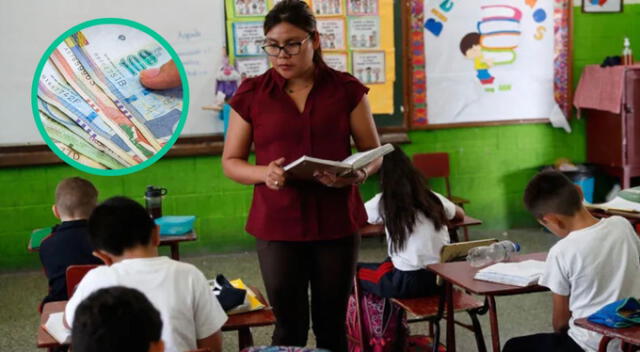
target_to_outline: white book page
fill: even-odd
[[[70,340],[71,330],[66,327],[63,322],[64,316],[64,312],[58,312],[50,315],[44,327],[47,332],[57,341],[60,343],[68,343]]]

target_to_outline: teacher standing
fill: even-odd
[[[379,147],[379,141],[366,95],[369,90],[351,75],[331,69],[323,62],[315,18],[305,2],[297,0],[282,0],[267,14],[264,24],[265,43],[262,48],[270,58],[272,68],[262,75],[244,81],[230,102],[232,109],[222,160],[224,172],[230,178],[240,183],[254,185],[253,201],[245,230],[257,238],[257,251],[263,279],[277,322],[272,341],[274,345],[306,346],[309,324],[309,286],[311,294],[311,320],[318,347],[336,352],[347,351],[345,324],[347,301],[354,273],[360,239],[357,230],[366,223],[367,217],[357,186],[380,167],[381,158],[352,177],[341,177],[325,172],[317,172],[315,181],[296,181],[287,179],[282,166],[304,155],[340,161],[351,154],[350,137],[354,140],[356,148],[361,151]],[[248,163],[251,143],[255,146],[256,165]]]

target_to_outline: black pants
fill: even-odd
[[[271,241],[257,240],[257,249],[262,275],[269,301],[273,308],[277,321],[272,340],[272,345],[305,346],[307,341],[309,326],[309,286],[311,289],[311,312],[312,326],[316,339],[317,347],[327,349],[333,352],[347,352],[346,327],[345,323],[348,296],[351,290],[360,239],[359,234],[336,240],[303,242]]]
[[[582,348],[569,336],[565,333],[561,334],[557,333],[540,333],[538,334],[530,335],[513,338],[507,341],[507,342],[502,350],[502,352],[567,352],[584,352]]]

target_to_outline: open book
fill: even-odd
[[[475,274],[474,279],[479,280],[499,283],[523,287],[532,285],[537,283],[544,271],[545,261],[529,260],[520,262],[504,263],[496,263],[480,270]]]
[[[59,312],[57,313],[52,313],[43,327],[58,343],[63,344],[70,344],[71,330],[67,328],[64,324],[64,312]]]
[[[290,163],[283,168],[288,177],[299,179],[314,179],[313,175],[315,171],[328,171],[340,176],[344,176],[349,175],[366,166],[374,160],[393,151],[394,146],[390,144],[386,144],[377,148],[363,152],[356,153],[341,161],[328,160],[311,157],[306,155]]]

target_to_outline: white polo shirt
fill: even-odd
[[[554,293],[569,297],[569,307],[572,314],[569,323],[568,335],[586,351],[597,351],[601,335],[578,327],[574,323],[574,319],[587,317],[607,304],[623,298],[640,296],[640,240],[627,220],[618,216],[612,216],[584,229],[572,232],[553,246],[549,252],[546,262],[545,271],[538,284],[548,287]],[[618,344],[609,343],[609,351],[615,350]]]
[[[65,315],[68,325],[72,326],[75,310],[82,300],[98,289],[115,286],[123,286],[136,289],[144,293],[156,309],[160,312],[163,324],[162,335],[167,351],[172,352],[181,352],[197,349],[196,340],[208,337],[220,329],[227,320],[227,316],[214,295],[204,275],[193,265],[173,260],[167,257],[127,259],[109,266],[101,266],[89,272],[80,283],[66,306]]]
[[[421,213],[417,216],[413,231],[408,237],[405,243],[405,248],[397,252],[392,252],[391,241],[389,231],[385,228],[388,250],[388,254],[395,268],[404,271],[411,271],[423,269],[429,264],[438,263],[440,260],[440,251],[443,246],[450,243],[450,238],[447,227],[443,226],[439,231],[435,229],[432,221]],[[381,212],[382,205],[380,202],[382,193],[378,193],[371,199],[365,203],[369,223],[374,224],[383,224]],[[450,220],[455,216],[456,206],[451,201],[437,193],[432,192],[439,198],[443,205],[446,218]]]

